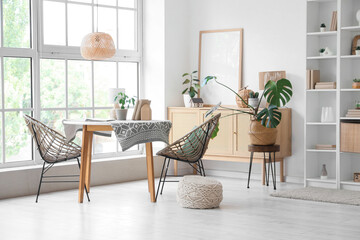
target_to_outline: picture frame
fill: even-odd
[[[352,45],[351,55],[356,55],[356,48],[358,45],[358,43],[360,39],[360,35],[357,35],[353,38]],[[360,43],[359,44],[360,46]]]
[[[283,78],[286,78],[286,71],[269,71],[267,72],[259,72],[259,90],[264,90],[264,88],[266,84],[269,80],[277,81]]]
[[[241,89],[242,85],[243,44],[243,28],[236,28],[234,29],[210,30],[200,31],[199,36],[199,52],[198,75],[201,82],[203,81],[206,76],[217,76],[219,82],[223,83],[234,89]],[[229,90],[219,87],[215,82],[211,82],[201,88],[201,95],[199,90],[199,97],[201,97],[206,104],[214,105],[220,102],[226,105],[235,105],[235,99],[233,95],[229,94]]]

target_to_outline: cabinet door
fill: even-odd
[[[235,124],[234,128],[235,132],[234,153],[236,156],[245,157],[249,157],[250,155],[248,151],[248,146],[250,143],[249,133],[250,121],[250,116],[247,114],[236,114],[238,115],[234,115],[235,120]]]
[[[219,130],[218,134],[215,139],[210,140],[210,142],[208,148],[206,152],[206,155],[233,155],[234,137],[233,138],[234,132],[233,126],[234,124],[234,120],[233,116],[231,116],[223,118],[223,117],[227,115],[232,114],[232,111],[226,110],[219,110],[214,113],[214,115],[220,113],[222,118],[220,118],[219,125]],[[209,115],[209,117],[205,119],[205,113],[208,111],[201,111],[202,121],[203,122],[207,120],[211,117]]]
[[[173,126],[170,133],[170,143],[171,143],[177,140],[182,137],[193,129],[194,127],[199,125],[199,111],[197,110],[193,110],[189,109],[189,110],[186,109],[181,111],[179,110],[169,111],[169,115],[168,117],[171,122],[172,122],[172,126]]]

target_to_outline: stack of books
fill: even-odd
[[[322,144],[316,144],[315,148],[318,150],[334,150],[336,149],[336,145]]]
[[[337,31],[337,11],[334,11],[332,15],[332,20],[331,24],[330,31]]]
[[[315,84],[318,82],[320,82],[320,71],[318,70],[307,70],[307,89],[315,89]]]
[[[346,115],[346,117],[359,118],[360,118],[360,109],[349,109]]]
[[[336,82],[317,82],[315,85],[315,89],[336,89]]]

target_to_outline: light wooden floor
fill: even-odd
[[[96,187],[92,188],[91,197],[92,203],[77,204],[77,190],[67,191],[40,195],[39,204],[34,203],[35,196],[25,197],[0,201],[0,240],[6,240],[22,239],[20,240],[62,239],[66,240],[73,239],[79,240],[86,239],[104,240],[119,239],[236,239],[252,240],[256,239],[297,240],[314,239],[318,240],[359,239],[360,233],[360,207],[294,200],[274,198],[268,195],[273,192],[272,188],[262,187],[258,181],[251,181],[251,189],[246,189],[246,181],[235,179],[217,178],[223,183],[224,191],[224,199],[220,208],[211,210],[194,210],[181,208],[177,205],[175,195],[177,183],[169,183],[165,184],[165,191],[156,204],[150,203],[147,192],[147,182],[141,181]],[[299,185],[282,183],[277,190],[302,187]]]

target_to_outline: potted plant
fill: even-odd
[[[259,93],[257,92],[250,92],[249,98],[248,101],[248,105],[249,105],[255,108],[256,107],[259,105],[259,97],[258,99]]]
[[[195,97],[198,93],[197,90],[200,89],[199,80],[198,80],[196,75],[197,71],[193,71],[192,73],[185,73],[181,76],[186,79],[184,80],[183,85],[186,85],[186,87],[183,91],[182,93],[183,95],[185,107],[191,107],[191,99]]]
[[[290,81],[284,78],[275,82],[271,80],[266,83],[264,90],[256,107],[246,104],[250,110],[246,111],[239,109],[224,107],[220,103],[207,112],[206,116],[210,115],[213,112],[220,107],[231,110],[236,114],[248,114],[250,117],[250,128],[249,135],[251,144],[256,145],[271,145],[275,144],[277,136],[277,131],[276,127],[281,123],[281,113],[278,109],[279,107],[284,106],[289,102],[292,96],[292,85]],[[204,80],[203,85],[207,84],[209,81],[214,80],[218,84],[226,88],[232,92],[245,103],[245,102],[234,90],[218,81],[216,76],[207,76]],[[259,107],[261,100],[264,96],[269,105],[261,110]],[[215,138],[215,135],[211,136]]]
[[[131,105],[134,106],[135,104],[135,99],[134,97],[130,98],[129,96],[122,92],[119,92],[117,96],[116,95],[114,101],[117,102],[118,102],[120,108],[117,108],[115,109],[116,113],[116,119],[119,120],[126,120],[127,112]]]
[[[320,26],[320,32],[325,32],[326,30],[326,26],[323,22]]]
[[[357,46],[355,51],[356,55],[360,55],[360,46]]]
[[[353,81],[352,88],[355,89],[360,89],[360,79],[355,79],[357,78],[353,79]]]
[[[325,50],[326,49],[322,48],[319,50],[320,56],[324,56]]]

